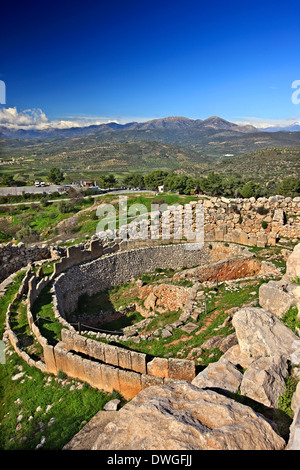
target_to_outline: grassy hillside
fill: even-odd
[[[134,172],[146,173],[158,168],[166,171],[181,170],[195,172],[202,164],[211,160],[200,153],[193,150],[177,146],[151,141],[128,142],[124,143],[114,142],[99,143],[97,137],[84,137],[69,139],[53,139],[45,141],[38,140],[17,142],[12,140],[7,143],[0,152],[2,163],[0,171],[14,174],[16,179],[21,181],[28,180],[42,179],[47,175],[51,167],[56,166],[63,170],[72,180],[89,179],[96,179],[99,174],[107,172],[114,173],[115,175]]]
[[[296,178],[300,178],[300,148],[272,148],[260,150],[233,158],[225,158],[218,162],[215,168],[216,171],[227,176],[234,173],[238,173],[242,175],[246,178],[252,178],[258,181],[273,181],[278,182],[287,177],[291,176]]]

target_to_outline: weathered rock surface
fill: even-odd
[[[299,450],[300,448],[300,407],[299,405],[295,412],[292,424],[290,428],[290,432],[289,439],[286,449],[287,450]]]
[[[239,371],[237,367],[226,359],[222,358],[218,361],[210,364],[193,379],[192,383],[200,388],[211,388],[217,391],[230,391],[236,393],[240,386],[243,378],[243,374]]]
[[[294,305],[300,305],[300,287],[296,284],[286,280],[282,280],[278,281],[270,281],[261,285],[259,291],[259,302],[262,308],[269,311],[275,315],[280,318]]]
[[[297,409],[300,404],[300,382],[298,382],[297,386],[292,398],[291,407],[292,411],[295,413]]]
[[[257,359],[264,356],[273,356],[277,354],[285,356],[291,360],[292,364],[297,365],[300,363],[300,338],[297,336],[274,315],[264,309],[252,307],[242,309],[235,313],[232,322],[236,332],[240,348],[243,353],[250,357]]]
[[[222,357],[225,358],[229,361],[235,365],[238,365],[244,368],[248,368],[252,363],[255,360],[242,352],[239,345],[238,344],[233,346],[224,353]]]
[[[300,278],[300,244],[296,245],[293,251],[287,259],[286,266],[286,272],[284,276],[284,278],[288,279],[292,281],[298,279],[296,278]]]
[[[92,448],[94,450],[227,450],[282,450],[285,446],[285,442],[271,425],[263,416],[255,412],[250,408],[211,390],[204,390],[187,383],[176,383],[167,386],[149,387],[141,392],[121,409],[114,421],[110,422],[101,433]]]
[[[249,397],[256,401],[265,405],[265,406],[277,408],[279,403],[279,397],[283,395],[286,387],[284,378],[288,375],[287,361],[285,357],[276,355],[272,357],[263,357],[253,362],[249,368],[245,372],[242,381],[240,391],[241,389],[241,394]]]
[[[118,411],[99,411],[79,432],[75,435],[69,443],[64,446],[63,450],[90,450],[97,440],[102,433],[104,429],[108,423],[116,418]]]
[[[180,309],[183,309],[188,299],[190,291],[190,288],[186,288],[182,286],[177,286],[163,283],[158,285],[148,285],[142,286],[139,290],[139,298],[144,300],[143,308],[139,306],[140,313],[145,316],[153,315],[153,311],[160,313],[163,313],[167,311],[176,311]]]

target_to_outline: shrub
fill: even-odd
[[[67,374],[65,373],[61,370],[59,370],[57,375],[58,379],[59,379],[63,380],[67,378]]]
[[[68,201],[60,201],[58,204],[58,208],[61,213],[68,213],[72,211],[73,209],[73,208],[72,204]]]
[[[31,242],[38,241],[39,239],[39,234],[36,230],[32,229],[29,225],[23,225],[19,231],[16,234],[17,239],[18,239],[25,242]]]
[[[261,225],[263,229],[267,229],[268,225],[268,224],[264,219],[261,224]]]
[[[263,206],[259,206],[257,209],[257,213],[261,215],[266,215],[269,211],[268,209]]]

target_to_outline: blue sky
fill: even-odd
[[[119,1],[72,1],[46,2],[23,2],[22,6],[12,3],[1,7],[1,42],[0,79],[6,83],[6,104],[0,107],[0,125],[5,112],[11,121],[41,123],[68,121],[85,122],[113,120],[124,122],[174,116],[204,119],[216,115],[235,122],[280,122],[290,119],[292,123],[300,119],[300,104],[292,104],[292,82],[300,79],[299,45],[300,41],[300,1],[273,2],[269,1],[205,1],[185,0]]]

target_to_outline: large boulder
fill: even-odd
[[[291,361],[293,365],[300,365],[300,338],[297,336],[274,315],[264,309],[253,307],[246,307],[235,313],[232,321],[238,340],[241,351],[248,356],[257,359],[266,356],[273,356],[277,354],[285,356]]]
[[[292,424],[290,428],[289,440],[287,445],[286,450],[300,450],[300,406],[298,406],[298,407],[295,411],[295,412]]]
[[[294,413],[295,413],[300,404],[300,382],[298,382],[296,389],[292,397],[291,408]]]
[[[286,266],[286,272],[284,276],[284,278],[288,279],[292,281],[297,279],[300,278],[300,244],[296,245],[293,251],[287,259]]]
[[[211,388],[217,391],[229,391],[235,393],[237,393],[243,378],[243,374],[240,372],[236,366],[226,359],[222,357],[219,361],[210,364],[193,379],[192,383],[200,388]]]
[[[271,423],[262,416],[248,407],[214,391],[201,389],[189,383],[174,383],[167,386],[153,386],[142,391],[119,411],[116,419],[108,424],[98,438],[92,450],[174,450],[178,451],[183,450],[283,450],[286,442],[279,435]]]
[[[245,354],[241,351],[240,346],[237,344],[230,348],[224,353],[222,357],[237,366],[239,366],[245,369],[249,367],[254,361],[254,359]]]
[[[116,418],[118,411],[103,411],[101,410],[71,439],[71,441],[64,446],[63,450],[90,450],[105,427],[109,422]]]
[[[249,368],[245,372],[242,381],[240,390],[242,395],[244,395],[268,407],[278,408],[279,401],[279,397],[283,395],[286,387],[284,378],[288,375],[287,361],[285,357],[276,355],[272,357],[263,357],[253,362]]]
[[[263,309],[267,310],[275,315],[280,318],[294,305],[300,306],[300,286],[296,284],[286,280],[281,280],[279,281],[270,281],[261,285],[259,291],[259,301],[260,305]]]

